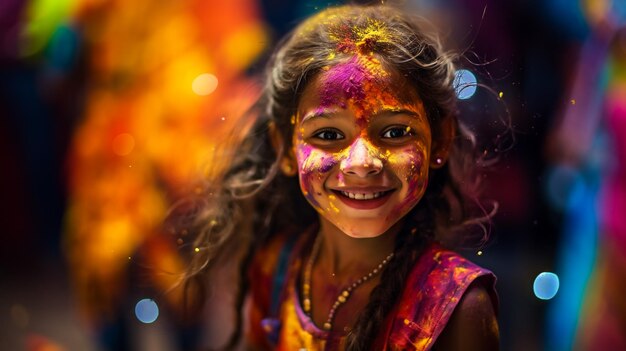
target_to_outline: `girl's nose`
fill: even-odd
[[[362,138],[357,138],[357,140],[351,145],[347,156],[340,163],[340,169],[343,173],[364,177],[377,174],[381,172],[383,165],[382,161],[377,156],[378,153],[375,146],[372,145],[367,141]]]

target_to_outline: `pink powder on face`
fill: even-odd
[[[352,57],[347,61],[330,68],[323,76],[320,94],[320,109],[325,109],[332,106],[337,106],[343,109],[347,108],[347,102],[354,105],[358,119],[364,117],[376,107],[380,105],[388,105],[397,104],[398,100],[386,89],[389,85],[389,74],[375,57],[358,55]]]
[[[323,70],[315,84],[308,88],[311,95],[307,95],[301,113],[323,116],[327,118],[343,118],[353,114],[356,134],[347,133],[349,145],[341,144],[342,149],[311,145],[304,141],[321,127],[299,127],[303,121],[297,117],[294,144],[298,162],[300,182],[303,194],[318,213],[350,235],[369,235],[394,223],[407,213],[420,199],[424,192],[428,170],[424,164],[428,150],[427,139],[421,135],[413,141],[401,147],[390,143],[385,151],[385,142],[378,140],[379,134],[372,129],[370,117],[375,116],[381,111],[408,110],[421,118],[425,118],[422,104],[417,95],[405,85],[402,76],[387,71],[374,55],[363,55],[357,54],[342,62]],[[348,179],[343,168],[351,165],[362,166],[380,165],[388,174],[382,176],[390,184],[402,184],[392,205],[383,210],[376,225],[364,225],[359,214],[341,210],[343,205],[336,196],[327,186],[343,186],[356,184],[352,178]],[[418,120],[415,128],[428,128],[428,124]],[[357,182],[364,183],[363,178]],[[338,129],[344,128],[342,123]]]
[[[325,77],[321,94],[321,106],[324,107],[338,105],[345,109],[345,103],[342,107],[340,103],[342,98],[360,101],[365,98],[365,93],[363,88],[363,84],[366,79],[371,78],[371,74],[368,73],[363,66],[358,63],[358,58],[355,56],[345,63],[341,63],[331,69]]]
[[[337,155],[339,159],[343,159],[346,164],[353,164],[354,162],[358,164],[363,164],[367,163],[371,165],[375,158],[385,163],[385,156],[378,147],[375,146],[369,139],[365,133],[362,133],[360,137],[353,142],[347,149],[341,153],[343,155]]]
[[[297,150],[298,155],[300,182],[305,196],[314,207],[319,211],[323,211],[323,208],[315,198],[317,190],[314,187],[315,180],[321,178],[323,174],[329,172],[338,162],[338,156],[335,154],[327,153],[305,143],[300,143]]]
[[[321,163],[319,168],[319,172],[321,173],[325,173],[329,171],[337,164],[337,160],[336,160],[332,157],[322,157],[321,159]]]

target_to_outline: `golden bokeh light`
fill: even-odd
[[[214,92],[218,85],[218,79],[214,75],[207,73],[203,73],[205,74],[201,74],[193,80],[192,87],[193,92],[198,95],[203,96],[209,95]]]

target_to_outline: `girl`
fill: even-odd
[[[207,272],[230,247],[245,248],[241,265],[240,289],[236,299],[237,323],[227,348],[236,347],[247,320],[246,348],[262,350],[494,350],[498,348],[494,275],[440,245],[443,238],[466,236],[468,224],[482,224],[488,217],[476,219],[471,204],[476,202],[474,168],[478,163],[472,150],[473,139],[457,121],[453,83],[454,69],[451,56],[443,52],[437,36],[425,19],[411,17],[387,5],[365,6],[353,5],[327,9],[303,22],[281,44],[270,63],[259,115],[234,153],[225,172],[206,188],[207,205],[197,215],[200,234],[196,240],[192,265],[184,280],[187,291],[200,291]],[[245,319],[241,312],[246,296],[250,297]]]

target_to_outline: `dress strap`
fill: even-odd
[[[394,312],[390,317],[386,335],[384,335],[383,350],[404,350],[423,351],[430,350],[447,324],[454,310],[470,285],[477,280],[486,287],[496,312],[498,303],[495,288],[495,275],[489,271],[471,262],[455,252],[447,250],[434,242],[424,252],[412,270],[407,280],[401,299]]]
[[[269,312],[271,317],[278,317],[287,274],[291,255],[294,246],[297,241],[297,235],[290,235],[287,239],[280,251],[276,268],[273,276],[270,300],[270,308]]]

